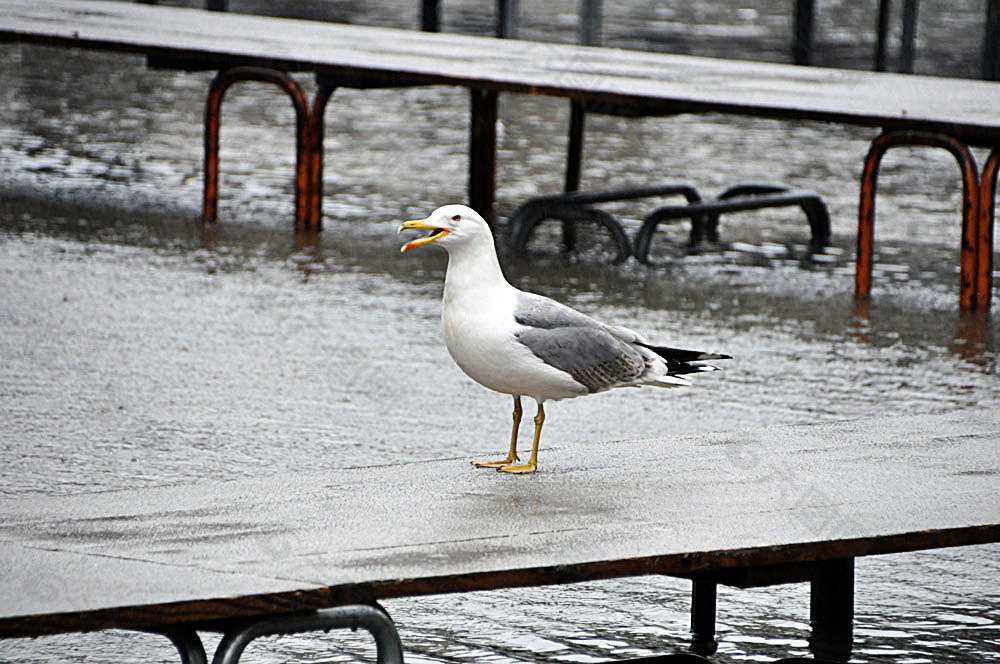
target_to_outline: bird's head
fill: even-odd
[[[488,225],[482,217],[472,209],[463,205],[454,204],[440,207],[433,212],[425,219],[406,221],[399,227],[399,231],[407,229],[422,229],[431,231],[426,235],[401,246],[401,253],[428,244],[438,244],[448,249],[479,241],[485,238],[492,244],[492,233]]]

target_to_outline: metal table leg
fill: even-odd
[[[479,213],[493,228],[494,222],[493,212],[495,192],[496,150],[497,91],[470,88],[471,108],[469,166],[469,205]]]
[[[692,586],[691,625],[692,640],[690,650],[697,654],[705,656],[715,654],[719,645],[715,639],[715,629],[717,586],[715,582],[703,580],[694,580]]]
[[[854,558],[848,558],[818,563],[818,569],[811,581],[810,618],[812,634],[809,642],[811,651],[817,659],[826,659],[838,662],[846,662],[850,659],[853,637],[854,579]]]

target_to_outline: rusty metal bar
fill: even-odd
[[[984,310],[990,307],[992,292],[991,282],[994,238],[995,205],[998,175],[1000,168],[1000,145],[992,150],[982,169],[979,197],[980,209],[978,223],[976,247],[977,262],[976,267],[976,308]]]
[[[969,309],[976,306],[976,262],[980,187],[978,173],[974,158],[966,145],[947,135],[916,131],[895,131],[882,134],[874,139],[864,163],[860,192],[855,289],[855,296],[865,298],[870,295],[872,272],[873,240],[878,169],[881,158],[889,148],[902,145],[935,147],[948,150],[956,159],[962,172],[963,192],[962,225],[960,253],[960,287],[959,300],[961,309]]]
[[[206,102],[204,143],[205,175],[203,205],[203,215],[206,222],[217,221],[218,212],[219,142],[221,105],[224,94],[231,85],[239,81],[253,81],[270,83],[276,85],[286,92],[291,100],[296,113],[296,147],[295,208],[296,230],[305,230],[310,184],[311,160],[308,156],[313,146],[309,137],[310,125],[308,103],[300,85],[285,72],[261,67],[243,66],[219,72],[210,85],[208,97]]]
[[[305,221],[305,231],[315,233],[322,229],[323,168],[325,126],[324,123],[326,106],[336,87],[321,82],[314,96],[309,117],[310,126],[309,135],[313,141],[309,153],[310,164],[309,175],[309,195],[308,210]]]
[[[470,88],[471,110],[468,190],[470,206],[482,215],[492,228],[494,222],[493,212],[495,191],[496,153],[497,91]]]

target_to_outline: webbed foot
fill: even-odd
[[[503,472],[515,474],[527,474],[535,472],[536,468],[536,464],[533,460],[523,464],[512,464],[502,465],[497,468],[498,472]]]
[[[478,468],[496,468],[498,469],[510,465],[519,460],[519,456],[513,455],[501,460],[487,461],[473,461],[471,464]]]

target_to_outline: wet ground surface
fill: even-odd
[[[201,109],[210,74],[146,70],[141,59],[36,47],[0,46],[0,490],[6,494],[54,493],[261,475],[502,451],[509,426],[509,401],[468,381],[451,363],[438,335],[443,252],[427,249],[400,256],[395,229],[400,219],[422,216],[439,204],[464,200],[466,170],[467,96],[462,89],[338,92],[327,115],[325,232],[313,242],[292,235],[292,115],[284,98],[251,84],[230,93],[224,109],[220,224],[206,230],[198,219],[201,186]],[[530,258],[501,260],[513,284],[550,295],[608,321],[628,324],[658,342],[727,352],[736,358],[723,371],[668,394],[653,389],[614,392],[547,408],[546,444],[607,441],[744,427],[999,406],[997,312],[977,319],[957,313],[958,173],[947,153],[897,149],[882,164],[876,242],[875,292],[868,313],[856,311],[853,299],[853,242],[861,159],[874,132],[867,129],[698,115],[636,120],[589,117],[583,187],[619,186],[683,178],[712,196],[735,182],[770,180],[818,191],[831,209],[835,247],[819,260],[803,260],[806,221],[794,210],[747,213],[722,218],[722,246],[693,255],[683,252],[684,228],[667,229],[656,240],[657,265],[610,264],[610,246],[583,228],[580,254],[562,254],[554,223],[533,239]],[[578,663],[681,648],[687,640],[688,583],[658,578],[390,602],[412,661],[528,661],[543,658]],[[858,561],[856,661],[893,663],[1000,661],[1000,593],[996,546]],[[685,8],[629,3],[606,13],[605,41],[704,54],[724,54],[735,43],[746,55],[781,61],[785,44],[784,2],[749,10],[694,3]],[[560,190],[565,149],[566,102],[504,95],[498,172],[498,212],[502,219],[527,197]],[[804,586],[721,593],[719,662],[763,660],[806,651],[808,597]],[[155,637],[115,633],[0,643],[0,659],[25,662],[173,661],[172,651]],[[978,3],[956,3],[947,17],[928,6],[918,71],[966,76],[978,60]],[[871,50],[856,31],[875,22],[857,14],[852,3],[820,9],[829,45],[826,57],[843,66],[863,66]],[[341,652],[320,654],[314,635],[267,642],[251,648],[258,661],[346,661],[368,652],[361,638]],[[572,40],[572,5],[526,11],[525,36]],[[446,28],[487,32],[491,16],[473,3],[446,4]],[[414,8],[376,5],[344,18],[387,25],[413,25]],[[633,226],[656,202],[607,207]],[[351,11],[345,3],[304,3],[302,11]],[[319,637],[323,648],[337,648],[342,636]]]

